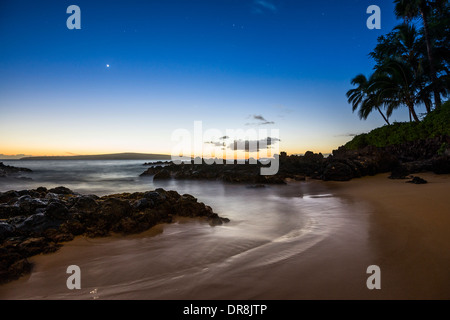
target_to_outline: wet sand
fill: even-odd
[[[378,265],[381,269],[382,286],[380,292],[382,299],[450,299],[450,175],[438,175],[431,173],[421,173],[415,175],[428,180],[427,184],[417,185],[404,182],[407,180],[392,180],[387,178],[388,174],[382,174],[372,177],[356,179],[348,183],[342,183],[332,182],[328,183],[335,191],[337,195],[350,198],[363,200],[373,205],[373,212],[369,220],[369,239],[370,247],[375,256],[373,263]]]
[[[430,183],[423,185],[406,184],[404,180],[390,180],[383,174],[344,182],[311,181],[256,190],[220,184],[205,184],[210,189],[212,185],[218,189],[209,196],[205,195],[201,200],[231,219],[230,225],[212,228],[204,222],[188,219],[175,224],[163,225],[139,235],[93,239],[78,237],[55,253],[31,258],[35,265],[32,274],[0,287],[0,299],[281,299],[285,300],[308,299],[450,299],[450,216],[450,175],[418,174]],[[65,285],[67,276],[64,269],[71,264],[80,265],[82,272],[82,290],[68,290]],[[370,264],[381,267],[381,290],[369,290],[365,284],[369,275],[365,272]],[[203,183],[194,194],[205,192]]]

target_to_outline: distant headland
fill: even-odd
[[[65,156],[37,156],[25,157],[19,159],[21,160],[171,160],[171,155],[158,154],[136,153],[116,153],[114,154],[85,155]]]

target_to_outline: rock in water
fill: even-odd
[[[169,171],[165,169],[162,169],[162,170],[158,172],[155,174],[153,179],[156,180],[161,179],[159,180],[166,179],[170,179],[171,177],[171,175]]]

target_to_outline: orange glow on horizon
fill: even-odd
[[[171,155],[171,150],[132,150],[134,151],[126,150],[121,150],[109,149],[94,151],[92,149],[67,151],[51,149],[27,148],[15,148],[13,149],[0,150],[0,154],[7,156],[12,156],[23,155],[23,157],[32,156],[67,156],[90,155],[115,154],[118,153],[134,153],[157,154]],[[324,154],[330,153],[332,150],[338,147],[331,147],[327,150],[311,148],[302,149],[280,148],[280,152],[285,152],[289,155],[296,154],[303,154],[307,151],[312,151],[316,153],[320,152]],[[223,158],[224,155],[228,158],[242,159],[242,155],[244,152],[229,152],[227,156],[225,152],[223,155],[217,153],[212,157]],[[255,156],[245,152],[245,159],[248,159]]]

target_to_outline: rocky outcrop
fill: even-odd
[[[431,165],[431,169],[434,173],[439,174],[450,174],[450,157],[449,155],[445,155],[436,158],[432,160]]]
[[[325,168],[320,178],[324,180],[346,181],[351,179],[369,175],[374,175],[378,173],[382,173],[391,171],[395,167],[399,165],[398,159],[393,155],[382,148],[368,147],[358,150],[348,150],[341,146],[338,150],[334,150],[332,155],[327,158],[328,165]]]
[[[157,166],[151,167],[141,174],[141,176],[153,176],[154,180],[171,179],[169,178],[179,179],[208,180],[219,180],[227,182],[258,184],[264,183],[271,184],[284,184],[284,178],[278,175],[272,176],[260,176],[260,164],[251,164],[247,161],[245,165],[235,163],[233,164],[213,164],[209,165],[204,163],[202,164],[185,163],[178,165],[172,164],[164,166]]]
[[[166,165],[171,164],[171,161],[156,161],[154,162],[147,162],[142,165],[147,166],[163,165]]]
[[[303,180],[307,177],[324,180],[345,181],[364,176],[393,171],[390,178],[405,178],[411,174],[427,171],[432,171],[436,173],[450,173],[450,148],[442,148],[450,144],[450,137],[442,136],[425,140],[421,140],[380,148],[369,146],[356,150],[351,150],[341,147],[326,158],[320,153],[307,152],[302,156],[294,155],[288,156],[282,151],[279,157],[279,170],[277,174],[272,176],[260,176],[261,163],[251,165],[248,161],[244,164],[200,164],[186,163],[178,165],[173,164],[155,165],[148,168],[141,176],[154,176],[154,180],[163,179],[189,179],[220,180],[228,182],[254,184],[283,184],[288,179]]]
[[[11,178],[15,179],[18,178],[25,179],[22,175],[22,173],[32,172],[32,170],[27,168],[16,167],[12,166],[4,165],[3,162],[0,162],[0,179],[3,178]]]
[[[154,178],[156,180],[160,179],[161,180],[167,179],[171,178],[171,173],[166,169],[162,169],[155,173]]]
[[[100,237],[107,236],[112,233],[127,234],[138,233],[146,230],[159,223],[171,223],[176,216],[203,218],[213,226],[225,223],[230,220],[218,216],[211,208],[190,195],[181,195],[174,191],[166,191],[162,189],[138,193],[125,193],[98,197],[94,195],[81,195],[63,187],[48,189],[42,187],[34,190],[10,191],[0,194],[0,283],[15,279],[31,270],[31,265],[27,258],[37,254],[53,252],[59,248],[63,242],[72,240],[75,236],[82,235],[90,237]]]

